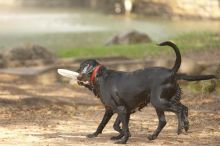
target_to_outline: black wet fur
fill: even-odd
[[[105,107],[105,113],[103,118],[96,131],[92,134],[88,135],[89,138],[95,137],[100,134],[114,113],[119,114],[114,124],[114,129],[119,132],[119,135],[111,138],[114,140],[120,140],[115,143],[120,144],[125,144],[130,136],[129,128],[128,124],[129,124],[130,115],[136,111],[141,109],[149,103],[151,103],[155,109],[159,120],[158,126],[154,132],[148,136],[148,140],[152,140],[156,139],[160,132],[164,127],[166,123],[164,112],[168,111],[176,114],[178,121],[178,126],[177,133],[180,134],[183,130],[188,131],[189,127],[188,116],[188,108],[180,102],[181,96],[181,89],[178,84],[176,80],[185,80],[192,81],[205,80],[215,78],[215,76],[211,75],[193,76],[189,76],[185,74],[178,74],[177,72],[181,64],[181,55],[176,45],[171,42],[167,41],[159,44],[159,46],[171,46],[174,50],[176,54],[176,60],[174,65],[172,69],[161,67],[154,67],[146,68],[138,70],[131,72],[125,72],[110,70],[103,66],[99,70],[96,75],[94,84],[86,85],[79,81],[89,81],[93,69],[100,64],[95,60],[90,59],[83,62],[78,70],[80,74],[78,78],[79,84],[85,86],[95,94],[101,101]],[[120,123],[123,125],[121,130]]]

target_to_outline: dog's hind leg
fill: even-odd
[[[178,101],[179,102],[174,101],[170,101],[172,102],[173,109],[174,107],[180,110],[177,110],[181,112],[174,112],[177,116],[178,120],[178,124],[177,133],[178,134],[182,133],[182,129],[185,129],[185,131],[188,131],[189,127],[188,114],[188,108],[180,102]]]
[[[173,112],[177,115],[178,121],[178,126],[177,133],[178,135],[182,133],[182,129],[185,129],[185,131],[188,131],[189,127],[188,116],[188,108],[181,103],[180,102],[176,103],[170,102],[172,103],[170,108],[166,111],[170,111]]]
[[[151,140],[152,140],[156,139],[160,132],[166,124],[166,119],[165,118],[164,111],[162,111],[158,109],[156,109],[156,111],[159,121],[157,129],[153,132],[153,134],[148,135],[148,139]]]
[[[182,130],[182,126],[181,121],[183,121],[182,118],[182,113],[183,109],[182,106],[179,106],[181,105],[175,102],[175,105],[171,100],[167,100],[166,97],[161,98],[161,93],[163,92],[163,88],[156,88],[158,89],[154,89],[151,93],[151,102],[154,107],[158,110],[163,111],[168,111],[172,112],[176,114],[178,119],[178,131],[177,129],[178,134],[180,134]],[[167,95],[162,95],[165,96]]]
[[[177,84],[176,95],[171,98],[171,100],[172,104],[176,105],[182,108],[181,112],[182,110],[181,118],[178,117],[181,115],[177,115],[178,119],[178,128],[177,133],[180,134],[178,133],[182,131],[180,130],[178,130],[184,128],[186,132],[187,130],[188,132],[189,127],[188,116],[188,108],[180,102],[181,98],[181,96],[182,92],[180,86],[179,88],[179,84],[178,86]],[[179,120],[184,120],[182,121]]]
[[[117,111],[119,118],[122,123],[122,130],[124,135],[121,140],[117,141],[116,144],[125,144],[129,138],[129,129],[128,125],[130,117],[130,113],[125,106],[119,106],[118,108],[117,106]]]
[[[184,106],[186,105],[181,104],[183,108],[182,117],[182,118],[184,121],[183,120],[184,127],[183,127],[185,130],[187,132],[189,128],[188,114],[188,107]]]
[[[182,120],[183,116],[181,115],[183,115],[181,111],[181,113],[177,112],[175,112],[176,115],[178,120],[178,124],[177,133],[178,135],[182,133],[182,130],[184,126],[183,118]]]
[[[97,129],[94,133],[87,135],[88,139],[89,138],[97,137],[99,133],[100,135],[102,133],[102,131],[108,122],[111,118],[113,114],[113,111],[111,109],[107,109],[106,108],[105,113],[102,120]]]

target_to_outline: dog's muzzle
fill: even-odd
[[[80,76],[77,76],[77,80],[81,81],[82,79],[82,75],[78,75]]]

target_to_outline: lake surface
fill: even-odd
[[[155,41],[161,41],[171,39],[180,34],[195,31],[220,31],[220,21],[208,21],[170,20],[154,18],[131,18],[120,16],[113,16],[91,11],[74,9],[21,9],[16,9],[6,9],[0,10],[0,49],[8,48],[25,44],[39,44],[52,49],[72,48],[83,47],[101,46],[113,35],[119,32],[131,29],[136,29],[145,32]]]

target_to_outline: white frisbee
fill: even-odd
[[[58,74],[62,75],[62,76],[74,79],[78,78],[76,77],[80,75],[78,74],[80,73],[72,71],[65,69],[59,69],[57,70]]]
[[[78,74],[80,73],[69,70],[65,69],[59,69],[57,70],[58,74],[59,74],[65,77],[71,78],[70,84],[71,83],[72,84],[76,84],[77,82],[77,77],[80,75]],[[89,84],[89,82],[87,81],[79,81],[82,82],[84,84]]]

